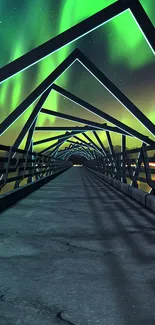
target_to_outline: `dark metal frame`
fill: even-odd
[[[68,161],[64,161],[56,159],[52,157],[40,154],[35,152],[23,150],[8,146],[0,145],[0,149],[7,153],[2,157],[0,157],[0,173],[3,177],[0,178],[0,190],[8,183],[15,182],[14,188],[19,187],[22,180],[27,179],[27,183],[30,183],[29,179],[33,179],[31,180],[34,181],[53,174],[69,167],[73,164]],[[16,174],[12,177],[7,177],[12,173]],[[12,157],[15,152],[15,157]]]
[[[144,144],[139,148],[128,150],[125,149],[125,139],[122,139],[122,151],[118,153],[115,153],[115,158],[117,162],[117,170],[113,170],[111,162],[110,164],[110,159],[113,158],[113,155],[109,154],[105,157],[99,157],[95,160],[88,160],[84,165],[99,172],[102,167],[102,172],[109,176],[122,182],[127,183],[127,178],[131,180],[131,186],[138,188],[138,181],[141,182],[146,183],[151,187],[150,194],[155,194],[155,180],[150,176],[155,175],[155,169],[150,167],[149,164],[150,162],[155,164],[155,156],[150,156],[147,154],[151,151],[155,152],[155,144],[151,146],[147,146]],[[141,177],[139,174],[144,172],[145,177]],[[137,157],[132,158],[129,156],[133,155],[134,153]],[[109,158],[109,162],[108,159],[106,159]]]
[[[76,40],[80,38],[104,24],[118,15],[122,14],[125,10],[130,10],[130,11],[141,30],[148,43],[154,54],[155,54],[155,48],[154,27],[152,23],[138,0],[120,0],[102,10],[88,18],[64,32],[36,48],[12,62],[0,69],[0,82],[3,82],[9,78],[22,71],[30,67],[43,59],[49,55],[57,51],[63,47]]]
[[[7,152],[6,156],[0,158],[2,165],[0,170],[1,176],[0,184],[1,188],[10,180],[8,176],[11,171],[17,171],[17,176],[12,178],[11,181],[15,181],[15,189],[20,185],[21,180],[28,177],[28,182],[32,182],[34,178],[42,178],[46,173],[51,172],[57,168],[68,166],[68,157],[75,152],[84,155],[88,159],[87,164],[93,166],[103,172],[126,183],[126,176],[132,180],[132,186],[138,186],[136,181],[143,178],[138,177],[141,167],[143,161],[146,175],[146,181],[152,188],[152,194],[154,194],[154,181],[152,183],[147,152],[155,143],[153,140],[130,127],[64,89],[54,83],[64,71],[65,71],[77,60],[135,117],[155,137],[155,125],[132,103],[130,99],[121,92],[90,60],[79,49],[75,49],[28,97],[0,124],[0,136],[27,110],[32,103],[39,99],[34,109],[12,147],[0,146],[0,150],[3,150]],[[127,10],[129,10],[136,21],[153,52],[155,55],[155,30],[149,18],[138,0],[119,0],[101,11],[40,46],[0,69],[0,81],[1,83],[34,64],[66,45],[76,40],[102,25],[113,18]],[[113,128],[105,123],[101,124],[88,120],[70,115],[57,112],[43,108],[44,103],[49,95],[51,91],[55,91],[65,97],[101,118],[113,124]],[[40,113],[54,116],[82,124],[85,126],[77,127],[37,127],[37,118]],[[143,144],[139,151],[139,156],[135,170],[133,171],[129,154],[126,150],[126,136],[130,136],[138,138]],[[60,135],[33,142],[33,133],[39,131],[57,131],[71,131]],[[110,132],[115,132],[121,134],[122,138],[122,153],[115,153],[110,136]],[[33,151],[33,146],[57,140],[57,141],[38,153]],[[109,146],[109,152],[104,146],[99,136],[99,131],[105,131]],[[28,131],[28,135],[24,151],[18,149]],[[85,133],[88,131],[93,132],[98,144],[94,143],[90,137]],[[70,146],[64,150],[60,150],[60,147],[70,141]],[[81,133],[88,141],[87,143],[76,135]],[[70,140],[73,136],[79,143]],[[27,170],[34,171],[31,173],[27,174]],[[38,173],[36,170],[36,161],[38,166]],[[17,157],[20,152],[22,158]],[[128,176],[126,170],[126,163],[128,170]],[[16,164],[12,168],[12,163]]]

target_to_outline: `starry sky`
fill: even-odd
[[[155,80],[155,58],[152,52],[130,13],[128,11],[78,40],[46,58],[40,62],[6,81],[0,85],[0,107],[1,111],[0,122],[4,120],[47,76],[77,47],[128,97],[151,121],[155,124],[155,94],[154,90]],[[2,67],[81,21],[114,2],[113,0],[75,0],[0,0],[0,40],[1,44],[0,61],[0,67]],[[55,83],[64,88],[105,112],[153,139],[152,135],[100,84],[89,73],[79,62],[75,62]],[[60,95],[53,90],[43,106],[45,108],[102,123],[106,122]],[[1,144],[12,145],[36,105],[37,101],[1,136]],[[75,126],[80,124],[60,119],[40,113],[37,122],[37,126]],[[155,0],[139,0],[144,9],[155,27]],[[62,133],[63,132],[35,132],[34,141],[42,139]],[[127,137],[127,148],[141,145],[141,141]],[[112,141],[114,145],[121,145],[121,136],[111,132]],[[105,133],[100,130],[99,134],[105,146],[108,146]],[[48,143],[35,146],[35,150],[39,151],[53,143]],[[24,148],[27,134],[20,147]],[[92,133],[86,133],[96,142]]]

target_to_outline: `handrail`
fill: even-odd
[[[155,145],[148,146],[142,145],[142,147],[134,149],[122,151],[114,154],[115,155],[109,154],[105,157],[98,157],[94,160],[85,161],[84,165],[99,172],[118,180],[124,183],[127,183],[127,178],[131,179],[131,186],[138,188],[138,181],[140,182],[147,183],[151,188],[150,194],[155,194],[155,180],[153,180],[151,176],[155,174],[155,168],[150,168],[155,166],[155,157],[154,153],[150,156],[148,156],[148,152],[155,149]],[[139,154],[134,158],[129,156],[133,154]],[[141,177],[140,173],[144,173],[145,177]]]
[[[3,153],[0,152],[0,191],[8,183],[15,182],[14,189],[19,187],[22,180],[27,179],[27,184],[32,183],[36,180],[38,180],[58,172],[62,170],[71,166],[72,162],[64,160],[56,159],[48,155],[42,154],[36,152],[28,151],[20,149],[13,147],[2,145],[0,145],[0,151],[3,151]],[[16,174],[10,177],[10,173],[14,173]]]

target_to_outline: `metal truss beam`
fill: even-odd
[[[103,151],[104,155],[107,155],[107,151],[102,142],[101,141],[101,140],[98,135],[96,131],[93,131],[93,133],[96,138],[98,142],[101,147],[102,151]]]
[[[153,134],[154,125],[151,121],[147,119],[143,113],[139,111],[137,107],[106,77],[82,52],[76,49],[35,89],[6,119],[0,124],[0,135],[2,135],[12,123],[22,115],[27,109],[39,96],[43,94],[43,95],[36,106],[25,126],[21,133],[16,142],[16,146],[21,140],[24,134],[28,131],[41,109],[40,104],[43,100],[44,96],[53,89],[74,101],[78,104],[82,106],[93,113],[113,123],[126,132],[131,134],[137,137],[142,140],[146,143],[154,142],[153,141],[137,132],[138,131],[133,130],[127,126],[113,118],[102,112],[96,108],[57,86],[52,84],[68,67],[72,65],[76,58],[83,64],[85,68],[91,72],[112,94],[115,97],[131,112],[132,112],[137,119],[149,129]],[[68,96],[63,93],[68,93]]]
[[[83,136],[91,143],[93,147],[97,149],[98,153],[99,151],[101,155],[105,155],[102,150],[99,146],[95,144],[95,142],[91,139],[90,138],[87,134],[83,133]]]
[[[46,152],[55,147],[62,145],[65,141],[66,140],[58,140],[57,142],[53,144],[39,152],[41,154],[45,153]]]
[[[140,150],[137,157],[136,165],[135,169],[133,173],[133,177],[136,177],[137,178],[140,171],[141,163],[143,162],[143,158],[142,151]],[[134,180],[132,180],[130,185],[135,187],[138,188],[138,184],[136,179],[136,181]],[[147,145],[144,143],[142,143],[142,146],[141,149]]]
[[[87,120],[82,118],[76,117],[66,114],[42,108],[41,110],[41,114],[42,113],[50,115],[67,120],[84,124],[89,125],[91,131],[92,130],[96,129],[103,130],[107,131],[106,130],[118,133],[123,134],[130,136],[131,136],[130,134],[124,131],[123,131],[116,127],[112,127],[107,125],[107,123],[102,124]],[[53,127],[36,127],[35,131],[48,131],[53,130]],[[65,129],[68,130],[70,130],[66,127]],[[87,127],[88,129],[88,126],[85,126],[85,128]],[[80,127],[76,127],[74,128],[78,128]],[[72,126],[71,128],[73,128]]]
[[[57,156],[58,151],[62,144],[64,144],[65,140],[63,140],[59,142],[59,140],[57,143],[54,150],[51,151],[49,155],[54,157]],[[45,149],[47,149],[46,152],[48,151],[48,148]]]
[[[63,150],[62,150],[59,152],[57,158],[58,156],[58,160],[61,156],[62,157],[66,155],[70,152],[74,150],[76,147],[76,150],[82,147],[80,146],[73,145],[68,147],[67,147]]]
[[[65,147],[65,149],[59,151],[57,155],[58,158],[66,152],[67,152],[71,149],[68,147],[69,148]]]
[[[147,15],[141,4],[139,0],[132,0],[129,5],[130,7],[129,12],[130,10],[131,14],[135,20],[144,37],[152,51],[155,56],[155,29],[151,21]]]
[[[83,107],[87,110],[104,119],[115,125],[119,128],[130,134],[135,137],[149,145],[154,144],[154,141],[150,139],[147,137],[121,122],[104,112],[90,104],[66,90],[57,85],[53,84],[53,89],[60,94],[69,99],[75,103]]]
[[[77,134],[81,133],[81,131],[74,131],[70,133],[68,132],[65,133],[65,134],[53,137],[42,139],[44,140],[40,140],[33,143],[34,146],[44,143],[56,140],[57,139],[65,139],[73,137],[76,133]]]
[[[100,148],[94,143],[92,139],[90,139],[90,137],[84,133],[83,132],[83,135],[93,146],[95,148],[99,151],[97,152],[100,152],[101,155],[105,156],[105,154],[102,149],[103,148]]]
[[[106,133],[106,134],[108,142],[110,154],[111,154],[114,158],[115,154],[112,142],[110,134],[107,130]]]
[[[94,152],[92,149],[92,152],[88,146],[87,151],[88,151],[91,158],[91,159],[95,159],[94,158],[93,154]]]
[[[105,76],[86,56],[79,50],[78,51],[78,59],[83,66],[103,85],[123,106],[143,125],[144,125],[146,129],[154,135],[155,135],[155,125],[140,111],[136,105],[132,103],[130,99],[116,86],[110,81],[110,79]],[[154,33],[155,35],[155,31],[154,29]]]
[[[43,139],[45,140],[41,140],[34,142],[33,141],[33,146],[37,146],[36,145],[50,141],[52,141],[60,139],[67,139],[68,138],[68,134],[67,136],[66,133],[65,134],[56,136],[49,138]]]
[[[82,127],[84,126],[78,127],[79,126],[71,127],[70,126],[66,127],[61,126],[59,127],[36,127],[35,131],[37,132],[40,131],[38,132],[42,131],[40,132],[44,131],[42,132],[49,131],[75,131],[79,130],[81,132],[96,130],[99,130],[97,129],[99,128],[86,126]]]
[[[99,27],[115,17],[119,15],[129,9],[140,28],[149,45],[155,54],[155,48],[154,27],[144,10],[139,1],[131,0],[121,0],[116,2],[88,18],[64,32],[60,34],[52,39],[34,49],[12,62],[8,64],[0,69],[0,81],[1,83],[19,72],[24,70],[29,67],[30,67],[49,55],[57,51],[68,44],[69,44]],[[129,28],[129,26],[126,27]]]
[[[48,147],[49,148],[44,149],[38,153],[42,154],[48,151],[58,145],[58,142],[57,142],[53,144]]]
[[[122,141],[121,150],[123,153],[126,149],[126,137],[122,135]]]
[[[33,124],[35,129],[35,126],[37,119],[39,113],[43,104],[46,100],[51,91],[51,86],[49,89],[45,91],[39,100],[30,116],[24,126],[16,140],[13,145],[14,147],[18,148],[20,145],[26,134],[28,130],[30,130]],[[33,136],[34,128],[33,130],[32,128],[33,132],[31,130],[30,134],[32,133]],[[35,125],[34,123],[35,121]]]
[[[90,148],[97,151],[98,153],[98,150],[94,148],[93,149],[93,145],[92,147],[88,142],[88,144],[83,141],[84,142],[81,142],[82,147],[83,146],[87,146],[85,147]],[[72,140],[67,140],[66,142],[74,144],[78,143],[77,142],[71,141]],[[78,144],[80,144],[79,142]]]
[[[118,164],[115,157],[115,154],[111,138],[109,131],[106,131],[106,134],[109,147],[109,151],[111,155],[111,161],[115,169],[115,171],[119,172],[118,168]]]
[[[122,160],[121,164],[122,174],[121,181],[125,183],[126,183],[125,170],[125,158],[126,144],[126,138],[123,134],[122,137],[122,141],[121,148],[121,152],[123,152],[123,155],[121,155],[121,160]]]
[[[28,151],[31,149],[29,149],[31,145],[33,148],[32,140],[35,128],[36,122],[37,122],[37,118],[36,118],[33,123],[29,130],[28,135],[25,146],[25,149],[24,150]],[[31,150],[32,152],[33,150],[34,149]]]
[[[54,84],[58,77],[65,71],[77,60],[124,106],[130,113],[155,136],[155,126],[130,100],[77,48],[34,90],[0,125],[0,134],[1,136],[38,98],[39,100],[30,116],[12,147],[19,147],[27,132],[28,135],[25,147],[25,151],[32,150],[34,145],[58,139],[57,143],[53,144],[39,153],[45,153],[54,148],[50,155],[56,156],[62,144],[74,134],[81,133],[91,130],[94,134],[101,148],[101,149],[84,133],[83,135],[91,142],[86,146],[94,150],[90,156],[96,152],[101,155],[105,155],[106,151],[98,135],[94,130],[102,130],[106,131],[110,150],[114,158],[114,152],[110,136],[109,131],[116,132],[122,134],[122,151],[126,152],[125,137],[126,135],[135,137],[147,144],[151,145],[155,143],[154,141],[117,120],[102,111]],[[50,54],[58,50],[62,47],[77,39],[102,25],[106,22],[120,14],[128,9],[138,25],[155,55],[155,29],[152,24],[140,3],[138,0],[120,0],[115,3],[87,19],[42,45],[0,69],[0,83],[11,77],[17,73],[31,66]],[[116,127],[111,127],[106,124],[101,124],[91,121],[69,115],[51,111],[41,108],[52,89],[93,113],[102,118],[116,125]],[[32,139],[35,129],[38,115],[40,112],[88,125],[80,128],[71,128],[73,134],[63,135],[34,142],[33,144]],[[73,145],[75,150],[85,152],[86,156],[88,151],[83,147],[87,144],[79,138],[81,143]],[[41,128],[37,127],[36,131],[54,130],[52,127]],[[123,165],[120,166],[124,168],[125,160],[123,155]],[[123,180],[125,183],[125,174],[123,174]],[[71,146],[69,150],[73,150]],[[148,168],[146,163],[146,169]]]
[[[81,150],[85,152],[88,157],[90,156],[87,149],[85,148],[84,147],[84,146],[79,144],[76,144],[75,143],[74,148],[78,149],[77,152],[78,155],[78,150]]]
[[[81,147],[83,148],[85,146],[82,144],[80,144],[76,142],[73,142],[73,144],[70,144],[69,147],[65,147],[65,149],[59,151],[57,156],[59,157],[63,154],[71,150],[76,147],[82,148]],[[68,142],[70,141],[65,141]]]
[[[68,151],[65,156],[65,159],[66,157],[68,161],[69,157],[75,154],[83,156],[88,160],[89,160],[89,155],[83,150],[78,149],[74,148],[73,149],[73,150]]]
[[[2,135],[18,118],[27,110],[29,106],[37,100],[48,88],[52,89],[52,83],[65,71],[72,65],[75,60],[77,56],[77,51],[76,48],[56,69],[33,91],[14,111],[0,124],[0,135]],[[36,117],[38,113],[36,113],[35,117]]]
[[[89,143],[85,142],[85,141],[80,139],[79,137],[75,136],[74,137],[74,138],[84,144],[88,145],[93,149],[96,151],[97,151],[102,155],[103,155],[102,150],[101,152],[100,148],[97,148],[99,147],[95,145],[91,142],[93,141],[89,141]],[[85,133],[81,134],[84,135],[84,134]]]

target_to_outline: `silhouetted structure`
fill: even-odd
[[[150,157],[147,153],[155,149],[155,142],[146,136],[90,104],[54,83],[61,74],[65,71],[77,60],[135,117],[155,136],[155,126],[122,91],[111,82],[108,77],[95,66],[79,49],[75,49],[25,100],[0,124],[0,136],[24,113],[35,100],[39,98],[39,100],[12,147],[1,146],[0,149],[7,152],[5,158],[0,158],[0,162],[4,163],[4,168],[1,168],[1,174],[0,187],[4,187],[6,183],[14,181],[16,189],[24,178],[29,183],[47,176],[71,166],[70,156],[76,155],[80,155],[86,159],[85,163],[87,167],[97,169],[122,182],[126,183],[128,177],[131,181],[133,186],[138,187],[137,181],[147,182],[151,189],[150,193],[154,194],[155,188],[154,182],[151,178],[151,174],[155,171],[149,167]],[[34,64],[73,41],[78,39],[125,11],[129,10],[143,33],[145,38],[154,54],[155,52],[155,45],[154,28],[146,13],[138,0],[121,0],[116,2],[92,16],[33,50],[0,69],[0,81],[1,83]],[[87,110],[115,126],[111,127],[106,123],[102,124],[87,120],[81,117],[77,117],[43,108],[44,102],[53,90],[81,106]],[[36,127],[37,120],[39,113],[50,115],[84,124],[86,126],[78,127]],[[49,131],[62,130],[67,131],[62,135],[56,136],[33,142],[33,136],[34,132],[47,130]],[[111,139],[110,132],[120,133],[122,137],[121,154],[115,151]],[[127,136],[139,139],[142,143],[142,147],[138,149],[128,151],[126,147],[126,138]],[[105,148],[99,136],[100,131],[105,131],[108,140],[109,150]],[[37,154],[34,149],[37,145],[50,142],[58,140]],[[28,135],[24,151],[18,149],[28,131]],[[96,139],[97,144],[87,135],[86,131],[92,131]],[[65,142],[71,144],[63,150],[59,150]],[[83,134],[86,139],[86,141],[80,139],[78,134]],[[18,174],[9,179],[9,174],[14,172]],[[146,177],[139,177],[140,172],[145,172]],[[131,159],[130,154],[135,154],[135,157]],[[71,141],[72,136],[77,141]],[[131,166],[136,162],[136,166]]]

